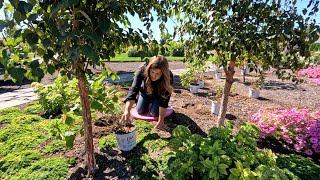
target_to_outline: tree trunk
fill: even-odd
[[[243,83],[245,83],[246,69],[244,66],[243,71]]]
[[[94,151],[93,141],[92,130],[92,120],[90,106],[90,102],[88,94],[87,83],[86,77],[83,68],[79,67],[78,66],[77,71],[78,86],[79,88],[80,96],[82,107],[82,114],[84,125],[83,123],[84,128],[85,140],[85,144],[86,158],[88,170],[88,176],[92,176],[94,172],[96,163],[95,164]]]
[[[218,126],[220,127],[224,125],[225,117],[227,110],[228,100],[230,92],[231,87],[234,81],[233,77],[235,72],[234,69],[235,65],[235,61],[231,60],[227,69],[225,68],[224,70],[226,75],[226,79],[224,89],[223,95],[222,97],[220,110],[218,120]]]

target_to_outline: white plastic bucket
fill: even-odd
[[[220,72],[216,72],[215,75],[216,80],[217,79],[221,79],[222,75],[222,73]]]
[[[246,69],[241,69],[240,71],[242,76],[243,75],[247,75],[251,72],[249,72],[249,68],[244,68]]]
[[[199,87],[199,85],[190,85],[190,92],[193,94],[198,93]]]
[[[259,98],[260,94],[260,91],[256,89],[250,88],[249,89],[249,97],[253,98],[257,98],[255,99]]]
[[[123,151],[129,151],[133,149],[136,145],[136,130],[135,130],[131,132],[126,134],[116,134],[116,136],[118,144],[118,148]]]
[[[211,106],[211,113],[218,115],[219,115],[220,108],[220,104],[216,101],[212,101]]]
[[[204,88],[204,84],[205,84],[204,80],[198,80],[197,83],[199,86],[199,88]]]

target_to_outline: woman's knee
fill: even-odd
[[[143,114],[147,113],[148,109],[149,108],[146,108],[142,106],[143,107],[137,107],[137,110],[138,114]]]

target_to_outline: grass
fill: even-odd
[[[141,58],[139,57],[128,57],[127,53],[120,53],[122,54],[118,54],[113,58],[111,58],[110,62],[142,62]],[[182,61],[184,57],[178,57],[170,56],[166,56],[169,61]]]

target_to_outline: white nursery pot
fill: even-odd
[[[211,113],[214,114],[219,115],[220,107],[220,103],[219,103],[216,101],[210,101],[212,102],[211,105]]]
[[[123,134],[116,134],[116,138],[118,143],[118,148],[123,151],[129,151],[133,149],[136,145],[136,130],[133,131],[129,133]]]
[[[199,86],[199,88],[204,88],[204,84],[205,84],[204,80],[198,80],[197,83]]]
[[[243,75],[248,75],[249,73],[249,68],[244,68],[246,69],[241,69],[240,71],[242,76]]]
[[[190,92],[193,94],[198,93],[199,88],[200,88],[198,84],[191,84],[190,87]]]
[[[222,73],[220,72],[216,72],[215,75],[216,80],[217,79],[221,79],[222,75]]]
[[[257,98],[255,99],[259,98],[260,94],[260,90],[252,88],[249,88],[249,97],[253,98]]]

